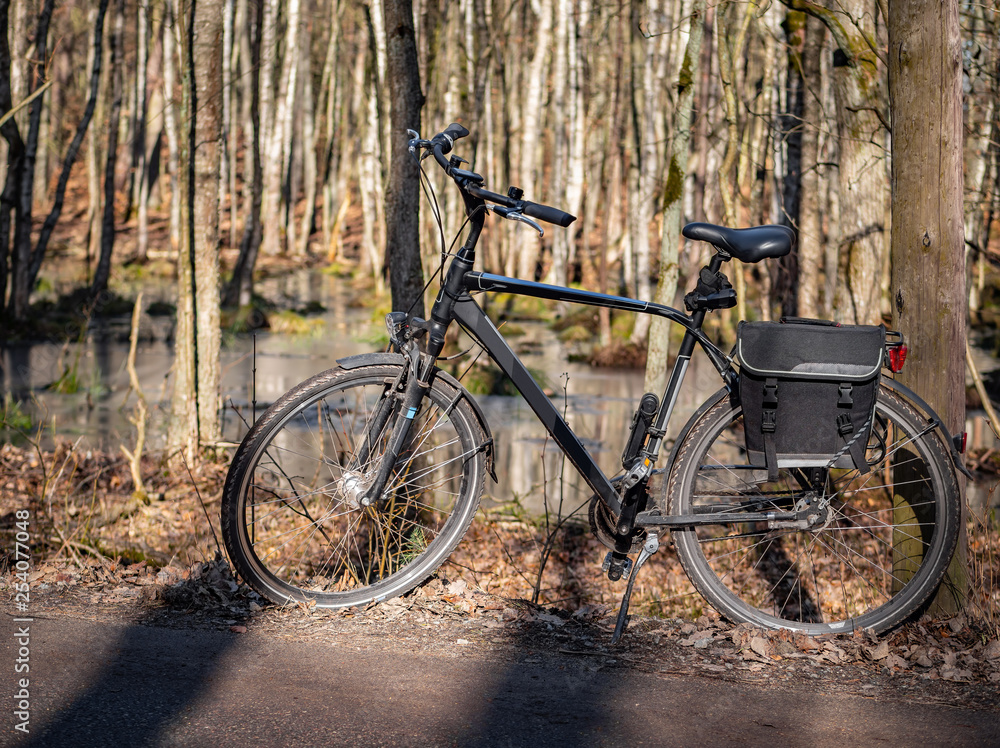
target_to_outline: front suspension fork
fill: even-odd
[[[402,401],[385,449],[379,462],[377,471],[372,483],[360,500],[361,506],[368,507],[377,502],[382,495],[393,473],[400,454],[404,452],[410,438],[413,421],[420,408],[421,403],[430,385],[430,378],[434,364],[434,357],[428,354],[419,352],[415,342],[410,349],[410,370],[402,396]]]

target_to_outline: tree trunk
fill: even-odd
[[[8,275],[11,257],[11,231],[21,220],[20,213],[21,209],[18,192],[23,170],[24,152],[24,145],[16,119],[10,116],[0,127],[0,131],[7,143],[7,172],[3,190],[0,194],[0,308],[5,303],[8,284]],[[9,114],[13,108],[12,93],[12,63],[7,31],[9,20],[10,0],[0,0],[0,28],[5,32],[0,35],[0,114]]]
[[[742,58],[744,46],[756,4],[752,1],[739,10],[743,15],[732,23],[732,28],[728,28],[726,16],[737,13],[735,2],[727,2],[717,13],[716,19],[719,31],[717,40],[722,96],[724,100],[727,136],[725,154],[717,176],[723,205],[723,222],[733,228],[739,225],[735,192],[733,184],[734,172],[740,149],[736,89],[736,67],[734,60]],[[745,268],[741,265],[733,268],[733,281],[738,297],[736,314],[739,319],[746,319],[746,300],[744,274]]]
[[[315,135],[316,113],[313,90],[313,72],[310,52],[312,45],[312,24],[306,23],[303,29],[303,38],[300,64],[303,68],[302,105],[301,125],[302,133],[302,168],[305,196],[304,211],[298,234],[298,246],[289,249],[300,256],[307,253],[315,221],[315,206],[317,194],[317,182],[318,174]]]
[[[124,0],[115,0],[114,30],[112,35],[111,50],[112,100],[107,120],[108,133],[104,179],[104,205],[101,232],[100,254],[91,289],[91,297],[94,301],[107,288],[115,239],[115,220],[114,215],[115,185],[118,139],[123,93],[123,72],[125,5]]]
[[[180,7],[177,18],[184,71],[184,112],[186,116],[186,135],[182,149],[183,232],[178,264],[178,303],[174,367],[175,377],[168,445],[173,450],[180,450],[190,462],[200,447],[218,440],[218,406],[220,334],[218,240],[218,192],[221,128],[222,0],[189,0]]]
[[[148,38],[150,25],[147,2],[139,2],[137,17],[137,46],[138,64],[136,90],[137,113],[135,132],[135,173],[138,181],[135,193],[135,200],[137,204],[136,259],[143,263],[148,257],[148,214],[150,190],[150,177],[148,162],[149,145],[147,141],[149,46]]]
[[[910,3],[892,2],[889,11],[889,84],[892,121],[892,297],[894,326],[906,336],[910,351],[907,365],[898,378],[926,398],[953,434],[963,430],[965,417],[964,342],[966,338],[966,315],[963,224],[963,165],[962,60],[957,4],[918,0]],[[969,590],[964,539],[931,608],[940,615],[959,612]],[[902,504],[897,512],[908,511],[908,504]]]
[[[423,279],[420,254],[418,209],[419,201],[419,169],[407,151],[408,129],[420,132],[420,113],[424,100],[420,84],[411,0],[384,0],[383,8],[387,42],[387,81],[391,106],[390,169],[386,194],[386,251],[393,310],[407,312],[423,318],[424,310],[422,295]]]
[[[803,68],[802,76],[804,85],[801,156],[802,166],[798,230],[798,293],[797,300],[798,314],[808,318],[818,318],[822,316],[821,296],[823,259],[820,213],[819,147],[819,133],[821,126],[821,69],[820,58],[823,42],[823,25],[811,16],[806,16],[804,26],[805,35],[801,60]]]
[[[101,53],[104,21],[109,0],[101,0],[95,17],[92,48],[95,52],[91,60],[90,85],[89,96],[81,119],[77,126],[73,139],[67,149],[53,200],[53,205],[42,226],[31,260],[29,285],[33,287],[46,252],[50,238],[60,217],[71,172],[95,110],[99,96],[102,64],[102,57]]]
[[[280,58],[277,52],[277,27],[280,4],[279,0],[260,0],[264,7],[264,14],[260,32],[262,48],[267,53],[261,57],[262,75],[260,86],[261,133],[261,149],[268,156],[262,160],[263,176],[263,194],[261,218],[263,232],[262,247],[265,254],[274,255],[280,251],[280,218],[282,162],[280,152],[281,139],[278,130],[277,103],[281,96],[274,70],[280,70]],[[279,152],[275,153],[276,146]]]
[[[631,187],[628,204],[630,245],[633,253],[634,269],[634,289],[629,289],[636,298],[647,300],[652,296],[651,271],[651,233],[650,229],[657,186],[657,175],[660,169],[654,120],[657,115],[657,97],[654,91],[653,59],[655,55],[652,42],[641,33],[642,13],[659,11],[656,3],[649,5],[634,0],[632,4],[632,104],[634,148],[631,170]],[[646,343],[651,316],[637,315],[630,340],[633,344],[640,345]]]
[[[230,144],[236,137],[233,112],[233,69],[235,0],[223,0],[223,36],[222,51],[223,57],[222,70],[222,115],[220,163],[219,193],[220,225],[227,209],[226,199],[228,193],[229,235],[228,246],[235,246],[236,206],[236,190],[229,191],[231,173],[235,173],[236,166],[235,158],[231,159],[230,155],[235,153]]]
[[[673,117],[673,134],[663,199],[663,224],[659,267],[660,271],[654,302],[671,306],[677,290],[682,201],[689,159],[693,108],[704,27],[705,0],[694,0],[691,10],[687,45],[676,81],[677,99]],[[651,320],[644,386],[646,392],[660,393],[664,390],[666,382],[670,330],[673,325],[669,321],[658,318]]]
[[[20,208],[15,212],[14,235],[11,269],[12,286],[9,310],[14,320],[26,320],[34,278],[31,274],[32,244],[32,221],[36,159],[38,150],[40,125],[44,102],[42,94],[33,100],[29,109],[27,137],[24,142],[23,159],[20,169],[20,181],[17,187],[17,198]],[[35,42],[35,59],[40,61],[29,67],[29,94],[35,91],[43,84],[44,70],[42,62],[47,59],[47,46],[48,30],[55,0],[46,0],[39,14]]]
[[[255,3],[254,31],[251,38],[250,95],[251,144],[250,149],[252,180],[250,209],[245,220],[239,254],[231,277],[224,294],[223,305],[227,307],[244,307],[252,302],[252,281],[254,268],[262,240],[261,212],[263,189],[263,174],[261,160],[260,70],[261,52],[261,29],[263,21],[263,3]],[[251,22],[248,16],[247,25]]]
[[[178,32],[178,16],[177,0],[165,0],[165,15],[163,23],[163,55],[164,119],[169,153],[168,168],[170,175],[170,243],[172,251],[179,252],[182,243],[181,210],[182,200],[180,154],[181,149],[180,134],[175,97],[176,78],[178,69],[176,55]]]
[[[523,108],[522,136],[519,174],[520,184],[526,199],[541,201],[540,189],[542,172],[544,165],[538,153],[538,146],[544,98],[546,62],[550,52],[553,9],[553,0],[532,0],[531,7],[538,21],[535,31],[535,42]],[[534,280],[539,257],[540,243],[536,237],[525,234],[523,239],[519,241],[518,276],[530,280]]]

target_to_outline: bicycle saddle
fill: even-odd
[[[686,224],[681,233],[689,239],[709,242],[720,250],[745,263],[754,263],[767,258],[774,258],[787,255],[796,244],[796,235],[790,227],[776,225],[768,225],[743,229],[732,229],[722,226],[699,222]]]

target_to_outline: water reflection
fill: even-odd
[[[264,281],[259,289],[264,296],[297,308],[313,302],[323,305],[324,327],[319,335],[288,335],[263,331],[253,336],[227,336],[221,356],[225,440],[240,441],[255,401],[257,414],[297,382],[335,365],[336,358],[379,349],[372,340],[381,333],[381,322],[373,321],[371,311],[352,304],[357,294],[348,281],[313,271],[303,271]],[[36,415],[42,414],[63,437],[80,438],[85,446],[117,451],[118,444],[134,440],[126,397],[129,387],[126,365],[129,319],[123,318],[97,321],[82,345],[57,341],[10,345],[0,352],[0,387],[20,398],[37,398]],[[545,374],[544,387],[609,477],[620,472],[620,455],[635,406],[643,393],[641,372],[631,370],[599,369],[568,361],[567,349],[544,324],[518,323],[526,331],[514,341],[529,369]],[[497,503],[517,498],[531,511],[541,511],[545,497],[553,506],[561,497],[566,507],[575,507],[589,498],[590,491],[569,464],[563,465],[562,456],[521,397],[479,396],[479,400],[495,433],[498,486],[487,481],[487,500]],[[144,393],[151,406],[150,449],[160,448],[169,406],[172,322],[166,317],[143,317],[136,366]],[[668,432],[668,446],[698,405],[722,385],[717,373],[705,356],[697,352],[691,363]],[[970,447],[1000,446],[982,418],[971,412],[967,425]],[[1000,504],[1000,492],[989,493],[994,482],[969,484],[970,502]],[[64,395],[47,388],[75,367],[79,389],[76,395]]]

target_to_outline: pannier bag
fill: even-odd
[[[776,322],[740,322],[736,353],[740,371],[740,400],[743,408],[745,440],[751,464],[767,466],[768,480],[776,480],[779,468],[806,467],[856,468],[864,474],[870,471],[865,455],[873,419],[884,352],[886,331],[884,326],[848,326],[826,321],[791,318]]]

